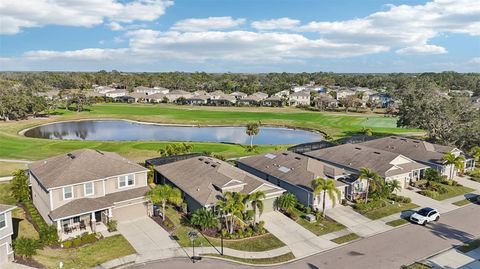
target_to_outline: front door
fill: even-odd
[[[97,222],[101,222],[102,220],[102,211],[98,211],[96,212],[95,213],[95,219]]]

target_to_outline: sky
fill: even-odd
[[[133,72],[161,72],[165,71],[206,72],[329,72],[352,73],[416,72],[456,71],[461,72],[480,72],[480,0],[433,0],[429,1],[407,0],[180,0],[1,0],[0,5],[0,71],[86,71],[113,70]]]

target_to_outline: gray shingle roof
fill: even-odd
[[[394,152],[398,154],[401,154],[411,159],[426,162],[439,164],[443,163],[442,159],[445,154],[454,150],[454,147],[446,146],[435,144],[430,143],[425,141],[401,137],[395,136],[390,136],[361,143],[363,145],[374,148],[387,151]]]
[[[9,211],[14,209],[15,208],[17,207],[13,205],[10,205],[0,204],[0,213],[3,212]]]
[[[154,167],[154,169],[172,182],[183,191],[202,205],[207,205],[215,203],[218,198],[222,195],[221,188],[239,186],[244,185],[240,192],[248,194],[264,184],[271,187],[263,192],[268,193],[284,190],[225,162],[214,158],[201,156]]]
[[[28,165],[31,172],[46,189],[51,188],[80,183],[98,179],[102,179],[114,176],[138,172],[146,171],[147,169],[115,153],[106,152],[90,149],[83,149],[75,151],[32,163]]]
[[[301,186],[303,188],[310,189],[310,185],[312,180],[318,177],[336,177],[344,174],[344,170],[311,158],[295,153],[287,151],[277,151],[270,153],[257,155],[239,159],[237,162],[244,164],[264,173],[271,175],[277,178],[295,185]],[[344,185],[337,181],[337,186]]]

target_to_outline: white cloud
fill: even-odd
[[[108,25],[112,28],[119,28],[122,26],[117,22],[130,23],[134,21],[152,21],[157,19],[165,13],[165,9],[173,4],[173,1],[167,0],[135,0],[126,3],[119,0],[76,0],[72,1],[66,0],[2,0],[0,3],[0,11],[1,21],[0,34],[15,34],[21,31],[22,28],[35,27],[40,27],[46,25],[54,25],[73,26],[90,27],[104,23],[106,21],[113,22]]]
[[[479,65],[480,65],[480,57],[476,57],[472,58],[469,62],[470,64]]]
[[[252,27],[258,30],[289,30],[297,28],[300,24],[299,20],[292,19],[284,17],[284,18],[256,21],[252,22],[251,25]]]
[[[406,55],[411,55],[420,54],[424,55],[431,54],[442,54],[447,53],[447,50],[443,47],[438,46],[434,45],[430,45],[424,44],[426,45],[420,45],[407,47],[400,49],[396,51],[397,54]]]
[[[116,22],[111,22],[107,25],[109,26],[111,30],[115,31],[119,31],[124,29],[124,27],[120,24]]]
[[[245,23],[246,20],[241,18],[239,19],[235,19],[229,16],[221,17],[196,18],[192,18],[179,21],[171,27],[172,30],[181,31],[187,31],[185,32],[191,31],[193,32],[198,31],[219,30],[231,28],[239,26]]]

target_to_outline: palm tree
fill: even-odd
[[[249,137],[250,135],[250,147],[254,146],[253,145],[253,136],[258,135],[260,130],[259,129],[259,123],[250,123],[248,124],[247,125],[246,133]]]
[[[245,204],[247,196],[241,193],[237,192],[225,192],[223,199],[220,199],[217,203],[223,213],[225,221],[225,225],[230,234],[233,233],[235,218],[242,217],[242,215],[245,211]]]
[[[313,189],[313,193],[316,198],[320,193],[321,192],[323,192],[322,211],[322,216],[325,217],[325,213],[326,195],[328,194],[329,199],[332,201],[333,208],[336,204],[336,201],[341,199],[341,194],[340,190],[337,189],[336,186],[335,180],[331,179],[326,179],[319,177],[318,177],[311,182],[311,188]]]
[[[401,190],[402,188],[400,182],[397,180],[392,180],[394,181],[389,181],[387,184],[390,189],[390,193],[392,192],[396,192]]]
[[[277,207],[285,211],[289,211],[293,209],[297,203],[298,202],[296,197],[294,194],[290,193],[283,193],[277,200]]]
[[[446,154],[445,154],[442,159],[446,165],[450,165],[452,166],[450,170],[449,177],[451,179],[453,179],[453,175],[454,169],[459,171],[463,169],[464,165],[465,159],[463,156],[459,155],[460,156],[456,156],[452,153],[450,152]]]
[[[377,181],[382,178],[378,175],[378,174],[371,170],[367,168],[360,168],[360,173],[359,178],[362,179],[366,179],[367,181],[366,194],[365,199],[365,203],[369,202],[368,201],[368,198],[370,186],[370,183],[373,182]],[[374,189],[376,188],[376,184],[372,185],[373,190]]]
[[[157,204],[162,204],[162,220],[165,221],[165,207],[167,202],[169,202],[177,205],[182,203],[183,199],[182,198],[181,191],[178,189],[165,184],[166,185],[157,185],[147,193],[147,197],[150,199],[152,203]]]
[[[205,208],[203,208],[196,210],[192,215],[190,221],[191,224],[200,227],[201,231],[209,228],[216,228],[218,225],[218,220],[212,210],[209,210]]]
[[[264,192],[260,191],[256,191],[258,192],[254,192],[249,195],[248,196],[248,202],[249,200],[251,204],[254,212],[254,222],[256,225],[257,221],[257,209],[260,217],[263,212],[264,207],[263,200],[266,196]]]

